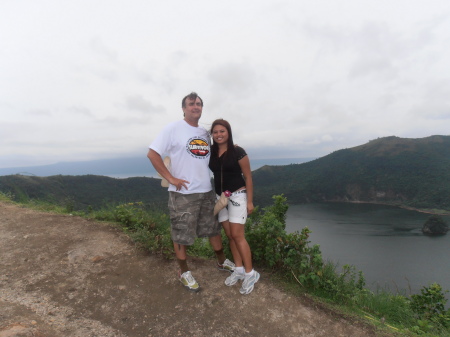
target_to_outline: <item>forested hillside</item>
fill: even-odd
[[[0,176],[0,191],[12,195],[13,199],[19,201],[23,201],[31,199],[36,199],[45,201],[70,207],[76,210],[86,209],[90,207],[97,209],[107,205],[110,206],[130,202],[143,202],[147,204],[156,204],[159,206],[166,206],[168,197],[167,188],[162,188],[159,179],[140,177],[121,179],[116,179],[103,176],[88,175],[78,176],[61,176],[61,175],[46,177],[25,176],[21,175],[11,175],[7,176]]]
[[[357,201],[386,203],[420,208],[450,210],[450,136],[432,136],[419,139],[409,139],[394,137],[379,138],[357,147],[336,151],[326,156],[306,163],[281,166],[264,166],[252,173],[255,187],[255,205],[264,206],[271,204],[273,195],[285,194],[290,204],[327,201]],[[96,175],[36,177],[32,176],[10,175],[0,177],[0,192],[13,194],[15,200],[38,199],[70,206],[76,209],[97,208],[107,205],[141,201],[147,204],[156,204],[166,207],[168,195],[166,189],[161,187],[159,179],[141,177],[122,179],[117,179]]]
[[[264,204],[268,204],[271,195],[283,193],[288,199],[290,203],[297,203],[327,201],[351,201],[382,202],[420,208],[429,208],[450,210],[450,136],[432,136],[427,138],[415,139],[409,139],[394,137],[379,138],[357,147],[337,151],[326,156],[304,164],[283,166],[265,166],[254,172],[253,177],[255,185],[255,198]]]

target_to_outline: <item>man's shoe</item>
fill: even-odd
[[[181,282],[185,287],[191,291],[196,292],[197,292],[200,290],[200,286],[199,285],[196,281],[192,275],[190,271],[188,271],[182,274],[179,271],[179,277]]]
[[[223,264],[219,264],[218,262],[217,266],[219,270],[223,270],[231,272],[234,272],[235,268],[235,264],[228,259],[226,259]]]
[[[253,275],[246,277],[248,276],[245,277],[240,290],[240,293],[244,295],[251,293],[253,291],[255,283],[259,281],[260,275],[257,271],[254,271]]]
[[[225,281],[225,285],[230,286],[231,286],[237,283],[239,279],[240,280],[244,280],[245,276],[245,273],[239,273],[235,271],[231,275],[227,277]]]

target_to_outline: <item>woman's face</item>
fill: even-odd
[[[227,143],[228,139],[228,132],[226,128],[224,126],[220,125],[215,125],[212,132],[213,139],[215,143],[220,144]]]

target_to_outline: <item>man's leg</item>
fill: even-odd
[[[215,251],[223,250],[223,247],[221,235],[220,234],[209,238],[211,245]]]
[[[202,203],[199,215],[197,226],[197,237],[208,237],[211,245],[217,257],[219,269],[226,270],[230,271],[234,270],[234,264],[230,261],[226,259],[223,249],[222,239],[221,232],[222,228],[220,223],[218,221],[217,217],[215,217],[213,211],[216,199],[214,191],[211,191],[203,194]],[[227,267],[224,269],[224,262],[226,262]]]
[[[200,286],[192,275],[187,264],[186,246],[174,242],[174,247],[175,253],[180,270],[179,273],[179,277],[180,281],[185,287],[191,291],[197,292],[200,290]]]
[[[187,263],[187,257],[186,250],[186,246],[179,244],[174,242],[174,247],[175,253],[180,269],[180,273],[182,274],[188,271],[189,269]]]
[[[210,237],[209,240],[217,257],[218,263],[222,265],[225,262],[226,258],[223,249],[223,247],[221,235],[215,235],[217,236]]]
[[[188,245],[193,243],[195,239],[195,231],[191,224],[195,223],[196,219],[192,217],[192,214],[196,214],[199,212],[195,208],[198,203],[195,199],[196,195],[180,195],[175,192],[169,192],[169,209],[171,221],[171,232],[175,253],[180,270],[179,275],[180,282],[187,288],[192,291],[196,292],[200,290],[200,287],[192,275],[187,264],[187,255],[186,250]],[[183,242],[183,244],[174,241]]]

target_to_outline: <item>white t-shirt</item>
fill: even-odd
[[[151,144],[149,148],[153,150],[162,156],[168,155],[171,160],[171,174],[176,178],[186,180],[188,188],[187,191],[183,186],[180,191],[176,191],[175,186],[170,184],[168,190],[178,192],[183,194],[202,193],[208,192],[212,190],[209,167],[208,167],[210,155],[210,136],[204,127],[194,127],[190,125],[184,120],[179,121],[168,124]]]

